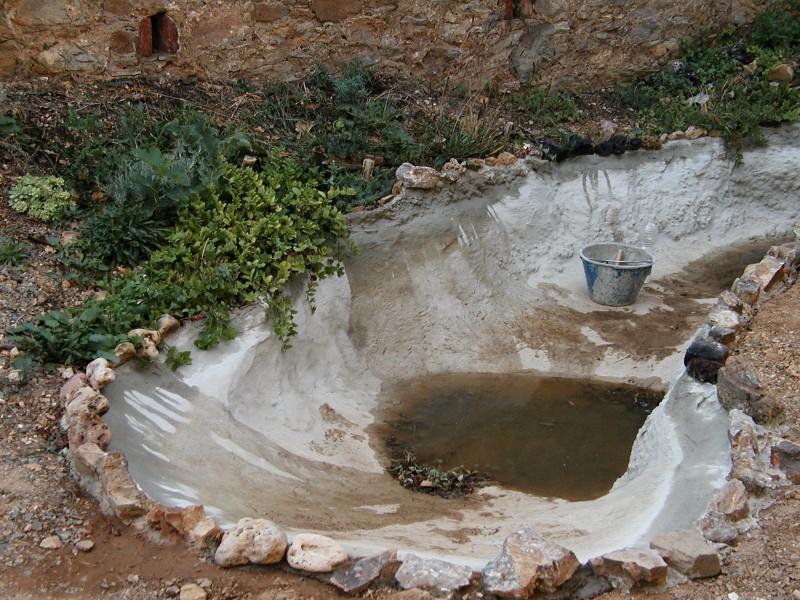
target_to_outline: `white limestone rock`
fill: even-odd
[[[287,548],[287,536],[275,523],[266,519],[242,518],[235,527],[225,533],[214,557],[214,561],[219,565],[225,567],[230,567],[248,564],[272,564],[280,562],[283,558]]]
[[[331,572],[338,566],[347,561],[348,556],[344,549],[335,541],[325,536],[309,533],[302,533],[295,536],[287,552],[287,561],[292,568],[314,573],[326,573]]]
[[[89,363],[86,368],[86,374],[89,384],[98,391],[115,380],[115,373],[107,359],[103,358],[97,358]]]

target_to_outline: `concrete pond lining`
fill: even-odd
[[[388,547],[479,568],[495,557],[508,534],[525,526],[575,552],[581,561],[620,548],[647,544],[653,536],[690,527],[725,483],[731,467],[728,414],[716,402],[715,386],[692,381],[683,371],[683,352],[721,293],[715,274],[721,252],[754,243],[765,251],[771,241],[788,239],[800,217],[797,125],[769,132],[769,145],[746,152],[741,166],[727,160],[721,140],[676,141],[657,152],[633,152],[620,157],[583,157],[558,165],[529,159],[451,175],[431,190],[408,188],[382,208],[350,215],[351,234],[360,251],[346,261],[346,275],[321,282],[312,312],[298,284],[295,306],[300,333],[284,353],[258,305],[236,312],[237,338],[205,353],[191,346],[199,325],[190,322],[165,341],[179,350],[192,350],[193,363],[174,373],[160,361],[141,369],[130,363],[117,368],[116,381],[103,390],[112,408],[104,417],[114,434],[111,448],[124,451],[132,477],[153,500],[168,506],[204,505],[206,512],[226,528],[245,516],[270,518],[292,535],[306,530],[331,536],[357,557]],[[669,390],[660,405],[649,415],[634,444],[628,470],[601,499],[581,502],[535,497],[492,484],[463,499],[444,499],[403,490],[386,472],[381,446],[369,433],[380,411],[382,386],[416,376],[444,373],[521,373],[630,382]],[[633,306],[613,308],[591,302],[578,253],[584,245],[608,241],[632,243],[650,220],[659,226],[653,270]]]

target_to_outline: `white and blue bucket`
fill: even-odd
[[[630,245],[618,243],[602,243],[586,246],[580,252],[590,297],[594,302],[608,306],[626,306],[634,303],[639,292],[651,270],[654,262],[653,256],[645,249]]]

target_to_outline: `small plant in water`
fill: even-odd
[[[419,464],[413,452],[399,444],[396,439],[388,439],[387,444],[392,454],[391,463],[388,470],[403,487],[419,492],[448,498],[465,496],[473,492],[475,488],[485,484],[490,478],[475,471],[466,470],[463,466],[445,471],[433,466]]]

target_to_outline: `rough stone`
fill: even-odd
[[[483,571],[484,585],[487,592],[504,597],[519,598],[526,598],[535,591],[553,592],[572,576],[581,564],[573,552],[556,543],[546,540],[529,528],[524,528],[514,532],[506,538],[499,556],[488,563]]]
[[[127,341],[128,342],[123,342],[116,346],[114,350],[114,354],[119,358],[119,364],[123,364],[136,356],[137,352],[135,346],[131,342]]]
[[[713,340],[703,337],[694,339],[685,352],[684,361],[688,374],[693,378],[701,382],[716,383],[719,369],[725,364],[729,352],[726,346]]]
[[[785,271],[790,271],[800,265],[800,248],[797,242],[793,243],[789,243],[777,246],[772,246],[768,252],[768,255],[778,258],[784,262]]]
[[[720,404],[727,410],[739,409],[749,415],[758,423],[767,423],[783,412],[783,407],[780,401],[764,393],[762,386],[756,375],[747,369],[740,363],[732,360],[729,364],[719,370],[717,377],[717,394]]]
[[[86,553],[89,552],[94,548],[95,544],[92,539],[83,539],[74,544],[78,551]]]
[[[50,550],[60,549],[63,545],[61,539],[56,535],[48,536],[41,540],[39,547]]]
[[[360,0],[311,0],[311,9],[320,21],[338,22],[343,20],[350,16],[356,15],[362,11],[362,5]]]
[[[689,361],[694,358],[702,358],[718,362],[724,364],[728,356],[729,352],[728,348],[722,344],[706,338],[695,338],[691,343],[687,349],[684,356],[684,365],[688,364]]]
[[[346,564],[337,568],[330,579],[330,583],[345,593],[350,595],[360,593],[367,589],[372,583],[379,580],[388,581],[395,575],[400,563],[397,560],[397,550],[388,550],[379,554],[359,559],[352,564]]]
[[[726,308],[734,311],[741,314],[743,307],[743,302],[739,296],[731,290],[724,290],[718,297],[718,304]]]
[[[398,178],[404,186],[413,189],[424,189],[428,190],[440,187],[445,179],[445,176],[435,169],[430,167],[409,165],[403,170],[403,166],[409,163],[399,166],[397,173]]]
[[[717,305],[712,307],[707,317],[707,322],[712,326],[719,326],[737,329],[740,323],[740,315],[736,312]]]
[[[761,287],[758,282],[740,277],[736,279],[732,285],[732,292],[740,299],[742,303],[752,306],[755,305],[760,295]]]
[[[110,51],[116,54],[126,54],[135,52],[136,48],[136,40],[133,34],[127,31],[121,30],[110,33],[109,46]]]
[[[70,0],[14,0],[6,3],[5,9],[11,16],[12,21],[20,27],[31,28],[36,30],[69,23],[69,15],[67,10]]]
[[[115,451],[107,454],[100,469],[100,475],[101,495],[115,516],[125,524],[129,524],[139,517],[146,515],[151,508],[152,502],[132,479],[128,470],[127,460],[121,451]]]
[[[106,456],[106,452],[94,443],[85,443],[74,448],[70,449],[75,469],[80,475],[88,477],[96,477]]]
[[[590,563],[595,574],[607,577],[615,583],[615,587],[621,587],[626,589],[663,584],[666,580],[668,572],[668,565],[657,552],[648,549],[634,548],[625,548],[591,559]]]
[[[658,552],[669,566],[690,579],[710,577],[718,575],[721,571],[721,566],[719,557],[714,547],[706,540],[701,532],[696,529],[690,529],[677,532],[672,532],[658,536],[650,541],[650,547]]]
[[[77,448],[83,444],[92,443],[97,445],[103,450],[107,449],[111,442],[112,438],[112,433],[106,422],[97,414],[90,412],[78,412],[71,414],[67,421],[68,433],[68,440],[71,448]]]
[[[166,538],[187,539],[196,526],[206,518],[203,505],[191,505],[183,507],[165,507],[161,504],[155,503],[145,517],[150,528],[160,531],[162,536]]]
[[[200,586],[194,583],[188,583],[181,586],[179,594],[179,600],[206,600],[208,596],[207,592]]]
[[[285,17],[289,14],[289,10],[286,6],[276,3],[269,3],[264,2],[255,4],[253,11],[253,19],[257,22],[270,22],[278,20]]]
[[[86,374],[89,384],[94,388],[98,390],[111,383],[115,380],[115,372],[111,367],[107,359],[103,358],[97,358],[89,363],[86,367]]]
[[[711,505],[713,510],[736,522],[749,516],[748,493],[743,483],[737,479],[730,479],[722,489],[717,494],[713,500]]]
[[[728,435],[731,444],[731,451],[732,465],[730,479],[737,478],[743,483],[748,492],[758,494],[771,486],[771,479],[765,472],[765,461],[762,456],[761,447],[765,435],[762,429],[755,424],[752,418],[739,409],[730,410],[731,422]]]
[[[766,73],[766,76],[773,81],[789,82],[793,80],[795,75],[794,68],[789,64],[785,63],[769,69]]]
[[[395,577],[402,588],[407,590],[414,589],[419,589],[430,592],[436,596],[447,596],[471,584],[473,572],[468,567],[457,565],[438,559],[424,559],[415,555],[408,555],[398,570]]]
[[[237,522],[235,527],[225,533],[214,557],[214,561],[219,565],[225,567],[239,566],[250,563],[255,564],[273,564],[281,561],[286,553],[287,541],[285,533],[274,523],[265,519],[244,518]]]
[[[286,558],[289,565],[296,569],[314,573],[326,573],[331,572],[337,567],[347,561],[348,557],[347,553],[339,544],[329,537],[310,533],[300,533],[294,537],[286,553]]]
[[[141,338],[149,340],[157,346],[161,341],[161,333],[157,330],[146,329],[140,328],[135,329],[131,330],[126,335],[130,338]]]
[[[88,379],[85,373],[76,373],[65,382],[60,389],[59,394],[60,406],[65,407],[67,402],[82,388],[88,385]]]
[[[737,330],[732,328],[719,326],[715,326],[710,329],[708,334],[710,339],[725,345],[728,346],[734,343],[737,334]]]
[[[162,314],[157,321],[157,331],[162,337],[168,333],[178,330],[180,328],[180,324],[179,320],[172,316],[167,314]]]
[[[158,358],[159,352],[155,343],[148,337],[141,338],[141,345],[137,352],[137,356],[143,360],[149,362],[153,362]]]
[[[104,0],[103,7],[104,12],[108,15],[117,16],[129,14],[133,11],[133,8],[130,0]]]
[[[800,445],[787,440],[781,440],[771,446],[771,464],[778,467],[783,470],[789,480],[796,484],[800,484]]]
[[[109,403],[107,398],[95,389],[89,386],[85,386],[77,391],[70,400],[66,403],[65,410],[68,419],[74,414],[81,412],[91,412],[100,415],[105,414],[109,409]]]
[[[193,530],[189,532],[188,537],[189,544],[194,548],[201,550],[205,550],[210,548],[221,540],[223,533],[221,529],[212,518],[206,518],[196,524]]]
[[[708,131],[703,128],[694,126],[690,126],[685,130],[686,139],[690,140],[694,140],[704,136],[708,135]]]
[[[776,257],[767,255],[760,262],[747,266],[743,273],[742,278],[756,281],[764,291],[770,291],[775,285],[783,280],[785,275],[784,265],[784,261]]]
[[[82,46],[60,42],[39,53],[36,57],[35,72],[52,73],[60,73],[66,71],[86,71],[95,70],[101,67],[100,63],[95,55]]]
[[[506,166],[514,164],[517,160],[517,157],[513,154],[509,152],[501,152],[496,158],[496,165],[502,166]]]
[[[712,542],[726,544],[730,544],[734,542],[740,534],[739,528],[722,514],[715,511],[709,511],[696,521],[695,525],[703,532],[704,537]]]

